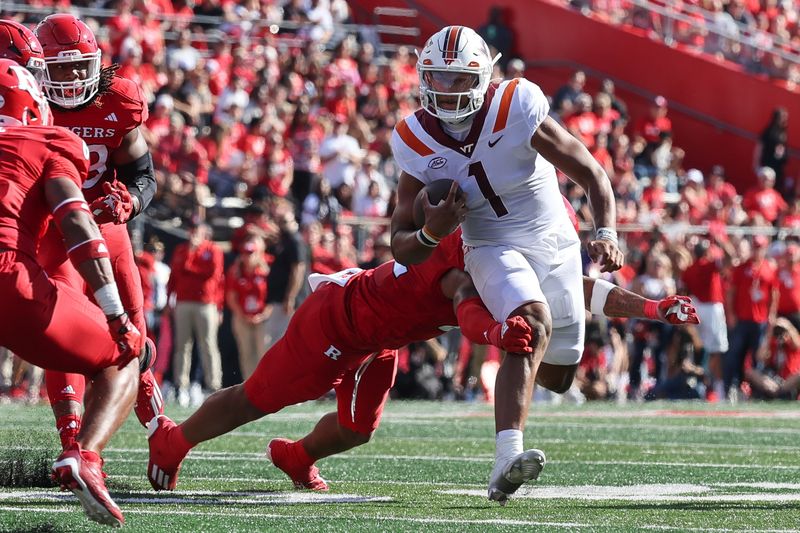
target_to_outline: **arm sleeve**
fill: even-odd
[[[480,298],[475,297],[462,301],[459,305],[456,312],[460,329],[463,335],[472,342],[477,344],[486,345],[490,343],[485,333],[493,326],[497,323],[486,308]]]
[[[137,197],[139,201],[139,210],[134,215],[138,215],[149,205],[155,194],[156,190],[156,183],[154,167],[151,153],[148,151],[145,155],[127,164],[121,166],[117,168],[117,172],[130,194]]]

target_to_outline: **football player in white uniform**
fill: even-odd
[[[532,354],[511,354],[503,359],[495,384],[496,459],[489,483],[489,498],[503,504],[521,484],[538,477],[546,459],[540,450],[523,450],[523,430],[535,381],[555,392],[566,392],[572,381],[583,350],[585,324],[582,297],[580,245],[560,196],[554,164],[588,193],[597,233],[589,245],[590,258],[601,263],[604,271],[615,271],[624,264],[615,229],[615,202],[609,178],[583,145],[548,116],[549,105],[540,88],[523,77],[493,85],[490,80],[495,61],[483,39],[469,28],[450,25],[433,35],[419,54],[417,65],[420,81],[421,109],[397,124],[392,139],[393,154],[401,170],[397,207],[392,216],[392,248],[395,260],[406,265],[424,261],[441,239],[462,224],[466,268],[488,309],[500,323],[515,314],[523,317],[533,329]],[[447,199],[436,205],[425,205],[425,226],[418,230],[413,221],[412,208],[416,196],[425,185],[439,179],[453,179],[464,192],[465,198],[457,196],[455,183]]]

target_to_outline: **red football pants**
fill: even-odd
[[[352,333],[342,323],[345,289],[331,283],[319,288],[307,298],[292,317],[285,335],[264,354],[252,376],[244,382],[245,393],[252,404],[265,413],[274,413],[287,406],[318,398],[332,389],[336,389],[338,408],[338,420],[341,425],[357,432],[368,434],[378,427],[384,405],[396,374],[396,351],[384,351],[376,355],[347,347],[352,341]]]
[[[100,229],[108,247],[113,273],[124,309],[128,312],[129,317],[142,334],[146,336],[146,325],[143,310],[143,294],[138,269],[135,263],[131,242],[125,225],[103,224]],[[40,244],[39,257],[41,262],[50,276],[74,287],[85,288],[86,292],[90,292],[67,256],[61,234],[56,225],[51,223]],[[49,368],[45,373],[48,393],[51,403],[67,400],[76,400],[74,396],[60,393],[65,390],[81,390],[85,388],[82,375],[63,374]]]
[[[102,369],[112,365],[120,365],[125,363],[109,333],[103,312],[80,291],[59,281],[48,278],[43,269],[31,258],[23,254],[14,252],[2,252],[0,256],[0,295],[0,344],[32,364],[43,368],[92,376]]]

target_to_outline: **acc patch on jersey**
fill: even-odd
[[[437,169],[441,168],[447,164],[447,159],[443,157],[436,157],[432,159],[428,162],[428,167],[432,169]]]

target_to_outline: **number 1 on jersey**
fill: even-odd
[[[508,210],[500,198],[493,189],[490,183],[487,175],[481,162],[477,161],[470,164],[469,169],[469,175],[474,176],[482,194],[488,201],[498,218],[502,217],[508,214]]]

